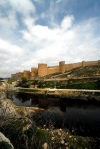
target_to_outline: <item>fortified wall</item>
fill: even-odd
[[[23,72],[19,72],[15,74],[11,74],[11,78],[15,79],[19,79],[20,77],[24,75],[25,77],[26,75],[27,79],[33,79],[37,77],[41,77],[52,74],[57,73],[65,73],[63,72],[68,71],[74,68],[81,67],[96,65],[100,65],[100,60],[96,61],[83,61],[78,63],[66,64],[65,65],[65,61],[63,61],[59,62],[59,65],[57,66],[47,67],[47,64],[38,63],[40,64],[38,64],[38,68],[34,68],[34,67],[31,68],[31,72],[29,71],[24,70]]]

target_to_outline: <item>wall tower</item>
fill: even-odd
[[[27,79],[30,79],[31,78],[31,74],[30,71],[28,71],[24,70],[24,77],[25,75]]]
[[[60,73],[64,73],[65,71],[65,61],[61,61],[60,63],[59,61],[59,71]]]
[[[40,77],[48,75],[47,74],[47,64],[38,64],[38,76]]]
[[[85,67],[85,61],[82,61],[82,67]]]
[[[31,68],[31,79],[35,79],[33,78],[38,76],[38,68]]]

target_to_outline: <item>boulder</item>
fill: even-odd
[[[0,149],[14,149],[14,148],[9,139],[5,137],[3,133],[0,132]]]

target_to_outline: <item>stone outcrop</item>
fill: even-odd
[[[3,133],[0,132],[0,149],[14,149],[14,148],[10,141],[7,137],[5,137]]]

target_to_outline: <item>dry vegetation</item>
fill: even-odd
[[[6,137],[8,137],[12,143],[15,148],[16,149],[43,149],[79,149],[87,149],[85,148],[91,149],[95,149],[99,147],[99,146],[98,142],[100,138],[84,137],[77,136],[73,135],[72,136],[70,132],[67,128],[65,129],[55,129],[53,126],[53,120],[51,117],[51,116],[46,115],[46,112],[44,115],[45,120],[46,118],[45,124],[42,120],[42,125],[41,127],[37,127],[32,116],[32,115],[37,113],[38,112],[42,112],[42,110],[40,111],[37,109],[32,110],[32,108],[18,107],[15,106],[11,100],[6,99],[5,95],[1,95],[0,100],[0,131],[4,133]],[[77,94],[76,93],[72,93],[72,95],[73,97],[73,94]],[[73,132],[75,131],[73,130],[72,130]]]

